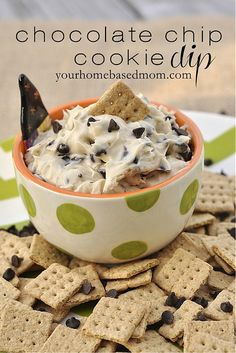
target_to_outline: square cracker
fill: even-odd
[[[67,307],[73,307],[86,302],[99,299],[106,294],[102,283],[100,280],[98,275],[96,271],[92,265],[88,265],[80,268],[76,268],[72,271],[78,271],[84,278],[85,279],[89,281],[94,288],[89,294],[85,294],[79,292],[75,294],[67,301],[66,306]]]
[[[59,264],[55,263],[51,265],[38,276],[25,286],[25,291],[29,294],[42,301],[46,304],[56,309],[66,303],[70,297],[78,291],[81,287],[84,281],[84,276],[80,273],[78,269],[71,270],[64,266]]]
[[[55,329],[51,335],[44,344],[39,353],[56,353],[60,352],[75,353],[91,353],[95,352],[97,348],[100,344],[101,340],[97,338],[85,336],[80,328],[78,329],[73,329],[66,327],[62,325],[58,325]]]
[[[234,327],[232,321],[207,321],[203,322],[199,321],[192,321],[186,325],[184,333],[184,351],[189,353],[216,352],[227,352],[229,353],[234,352]]]
[[[157,266],[159,264],[159,260],[155,258],[151,259],[146,258],[148,259],[145,259],[134,261],[124,264],[112,267],[106,270],[103,274],[103,278],[106,279],[126,279],[134,276],[138,274],[146,271],[152,268]]]
[[[213,320],[231,320],[234,318],[235,314],[235,294],[234,292],[229,290],[230,289],[224,289],[224,290],[220,292],[217,296],[208,306],[204,311],[205,315]],[[233,306],[233,311],[230,313],[225,312],[221,310],[220,305],[224,302],[230,302]]]
[[[199,227],[202,226],[210,224],[214,221],[215,218],[212,214],[208,213],[194,213],[190,218],[185,227],[185,229],[194,229]]]
[[[217,176],[214,174],[209,172],[204,174],[203,173],[202,184],[201,189],[196,203],[195,210],[199,212],[207,212],[215,214],[216,213],[225,211],[226,212],[234,212],[234,206],[231,188],[229,184],[227,179],[223,176]]]
[[[23,259],[19,267],[15,269],[16,274],[21,274],[27,270],[33,265],[33,261],[30,259],[29,254],[29,248],[26,242],[24,241],[20,238],[7,232],[3,231],[1,231],[0,236],[0,256],[4,257],[6,259],[10,262],[13,255],[17,255],[19,257]]]
[[[194,319],[199,312],[203,309],[201,305],[196,304],[196,303],[189,300],[186,300],[179,309],[178,308],[174,314],[174,321],[173,323],[169,325],[165,324],[159,328],[159,333],[166,338],[171,340],[171,341],[175,342],[184,335],[184,328],[186,324]]]
[[[98,274],[101,279],[103,279],[103,273],[109,268],[101,264],[99,264],[92,262],[86,261],[75,257],[70,261],[69,266],[69,268],[74,269],[74,268],[83,267],[88,265],[92,265]]]
[[[153,271],[150,270],[146,271],[137,275],[127,279],[113,280],[107,282],[106,287],[105,286],[106,291],[113,289],[117,290],[118,292],[122,292],[127,290],[128,289],[136,288],[141,286],[146,285],[150,283],[152,279],[152,272]]]
[[[151,283],[145,286],[142,286],[136,289],[128,291],[129,292],[124,293],[119,296],[120,299],[127,299],[137,303],[141,300],[142,301],[151,301],[152,299],[156,299],[165,295],[164,291],[158,287],[155,283],[151,282]]]
[[[0,300],[5,298],[16,299],[20,296],[20,292],[19,289],[15,288],[12,284],[1,277],[0,278]]]
[[[123,344],[131,353],[167,353],[165,352],[179,353],[182,351],[181,350],[173,344],[168,341],[156,332],[157,331],[151,330],[147,330],[144,336],[140,339],[131,339],[127,342]]]
[[[144,119],[145,116],[149,114],[149,110],[146,104],[132,92],[130,88],[126,84],[121,81],[117,81],[104,93],[98,101],[89,108],[89,114],[95,116],[105,114],[113,115],[121,117],[124,121],[136,121]]]
[[[135,329],[140,323],[144,316],[146,311],[146,307],[141,307],[131,301],[127,300],[116,299],[105,297],[103,297],[98,303],[95,307],[92,314],[88,318],[83,328],[85,334],[107,340],[112,341],[123,344],[123,342],[127,342],[132,335]]]
[[[221,290],[226,289],[233,280],[234,279],[233,276],[230,276],[221,272],[213,270],[210,274],[208,278],[208,285],[213,288],[216,289]]]
[[[227,264],[224,260],[217,255],[215,253],[214,259],[218,264],[226,273],[230,275],[234,274],[234,272],[235,272],[233,268]]]
[[[146,307],[146,311],[142,319],[138,325],[135,329],[132,335],[132,338],[140,338],[144,336],[147,326],[148,322],[148,318],[151,312],[152,308],[151,303],[145,302],[143,303],[144,307]]]
[[[48,268],[50,265],[54,263],[58,263],[62,265],[67,266],[69,261],[68,256],[63,253],[57,249],[52,245],[45,240],[42,235],[36,233],[33,237],[32,243],[30,249],[30,257],[32,261],[38,265],[39,265],[44,268]]]
[[[150,301],[151,309],[150,313],[148,317],[148,325],[150,325],[159,322],[161,319],[162,313],[167,310],[173,313],[177,310],[176,309],[165,304],[167,297],[168,296],[163,296],[155,299],[151,299]]]
[[[0,350],[14,353],[23,352],[28,352],[30,353],[38,351],[44,343],[48,337],[50,333],[52,322],[52,315],[46,313],[36,312],[32,310],[20,308],[16,308],[15,306],[8,305],[10,306],[6,306],[2,315],[2,324],[0,328]]]
[[[33,280],[29,278],[20,278],[20,280],[18,288],[20,291],[21,292],[19,297],[18,300],[20,302],[23,304],[30,306],[33,306],[36,300],[36,299],[25,291],[25,286]]]
[[[236,263],[235,240],[229,234],[225,234],[225,235],[218,236],[218,241],[217,241],[213,244],[212,249],[217,256],[219,257],[231,267],[235,270],[236,270]]]
[[[171,259],[164,265],[160,271],[154,278],[155,281],[160,287],[169,292],[174,292],[178,297],[183,296],[186,298],[192,298],[197,290],[201,287],[201,285],[205,284],[210,273],[212,268],[209,264],[196,257],[192,254],[180,248],[176,250],[176,251]]]

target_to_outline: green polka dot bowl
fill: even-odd
[[[20,135],[16,136],[13,152],[13,158],[17,182],[20,194],[32,222],[41,234],[51,243],[66,253],[71,254],[84,260],[102,263],[116,263],[128,261],[146,256],[159,250],[172,241],[183,229],[193,211],[199,189],[203,163],[203,145],[201,133],[193,121],[180,112],[176,112],[177,121],[181,125],[186,124],[192,136],[193,157],[186,167],[181,170],[174,176],[154,186],[141,190],[118,194],[110,194],[96,195],[79,193],[58,188],[43,181],[33,175],[24,163],[25,146]],[[89,99],[81,102],[77,102],[57,107],[50,112],[51,119],[62,119],[63,109],[71,109],[78,104],[85,107],[97,100]]]

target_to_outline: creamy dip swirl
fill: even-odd
[[[52,127],[47,131],[39,134],[32,147],[28,149],[25,155],[25,161],[30,171],[43,180],[60,188],[72,190],[78,192],[95,194],[124,192],[146,187],[155,184],[172,176],[185,166],[192,157],[192,153],[189,145],[191,138],[185,126],[179,127],[176,121],[174,112],[168,111],[162,106],[158,107],[148,102],[143,96],[139,95],[139,98],[143,99],[149,108],[149,115],[140,121],[132,122],[126,122],[118,116],[105,115],[91,116],[88,109],[78,106],[71,110],[65,110],[63,120],[53,122]]]

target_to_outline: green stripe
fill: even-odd
[[[0,143],[0,145],[5,152],[8,152],[12,150],[12,149],[14,138],[12,137]]]
[[[16,182],[16,179],[14,179],[4,180],[0,178],[0,200],[10,199],[11,198],[16,197],[19,195]]]
[[[234,127],[217,137],[213,140],[209,142],[205,142],[204,144],[205,148],[205,158],[210,159],[215,163],[220,162],[220,161],[225,159],[231,155],[235,153],[236,149],[235,142],[235,138],[236,128]]]

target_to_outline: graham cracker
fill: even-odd
[[[145,302],[144,305],[145,308],[146,306],[146,311],[142,319],[138,325],[135,329],[132,335],[132,338],[142,338],[144,336],[147,326],[148,322],[148,318],[151,312],[152,308],[151,304],[147,302]]]
[[[56,248],[45,240],[42,235],[36,233],[33,237],[32,243],[30,249],[30,257],[33,262],[40,266],[44,268],[48,268],[51,264],[56,263],[58,263],[62,265],[67,266],[69,262],[69,260],[68,256],[63,253]]]
[[[67,302],[65,305],[68,307],[73,307],[86,302],[99,299],[106,294],[102,283],[100,280],[98,275],[96,271],[92,265],[88,265],[80,268],[76,268],[72,271],[78,271],[78,272],[84,279],[89,281],[94,288],[93,289],[89,294],[79,293],[74,294]]]
[[[29,278],[20,278],[20,280],[18,288],[20,291],[21,292],[19,297],[18,300],[20,302],[23,304],[30,306],[33,306],[36,300],[36,299],[25,291],[25,286],[33,280]]]
[[[127,121],[135,121],[142,120],[145,116],[149,114],[149,110],[146,104],[132,92],[130,88],[125,84],[121,81],[117,81],[105,92],[97,102],[90,107],[88,113],[94,116],[105,114],[113,115],[118,116]]]
[[[103,340],[102,340],[97,350],[96,349],[96,353],[112,353],[116,352],[116,350],[117,344],[114,342]]]
[[[188,229],[193,229],[206,225],[213,223],[213,222],[215,218],[212,214],[208,213],[194,213],[190,218],[185,227],[186,231]]]
[[[216,236],[217,234],[217,229],[218,223],[221,221],[217,218],[215,218],[215,219],[212,223],[207,226],[207,234],[212,236]]]
[[[198,212],[208,212],[214,214],[220,212],[234,212],[234,206],[231,187],[229,185],[227,178],[219,176],[215,177],[210,172],[210,175],[204,175],[202,179],[202,184],[200,192],[196,203],[195,210]]]
[[[73,329],[66,327],[62,325],[58,325],[55,329],[51,335],[44,344],[39,353],[57,353],[61,352],[74,353],[91,353],[95,352],[97,348],[100,344],[101,340],[93,337],[89,337],[82,334],[82,329]]]
[[[23,239],[11,234],[4,231],[1,231],[0,239],[0,256],[5,258],[6,259],[10,262],[13,255],[17,255],[18,257],[23,259],[19,267],[14,269],[17,275],[21,274],[30,268],[33,264],[33,263],[29,256],[29,250],[28,246],[24,240],[21,239]]]
[[[159,333],[166,338],[171,340],[171,341],[175,342],[180,338],[182,337],[184,333],[184,329],[186,324],[194,319],[198,313],[202,311],[202,306],[197,304],[196,303],[189,300],[186,300],[181,306],[180,308],[175,311],[174,316],[174,321],[173,323],[169,325],[165,324],[159,328]]]
[[[3,275],[8,268],[14,269],[12,270],[15,271],[15,268],[11,265],[9,261],[3,257],[1,257],[0,260],[0,276],[4,276]],[[19,283],[19,279],[17,275],[15,275],[13,279],[9,281],[10,283],[16,287],[17,287]]]
[[[5,299],[3,298],[17,299],[20,295],[20,291],[9,282],[4,279],[1,276],[0,278],[0,300]]]
[[[235,314],[235,293],[227,289],[222,290],[217,296],[209,305],[204,311],[205,315],[213,320],[226,320],[233,319]],[[227,302],[229,301],[233,306],[233,311],[230,313],[222,311],[220,306],[223,302]]]
[[[151,299],[150,301],[151,309],[150,313],[148,317],[148,325],[150,325],[160,321],[163,312],[168,310],[169,311],[173,313],[177,310],[173,307],[166,305],[165,304],[167,297],[168,296],[162,296],[160,297],[155,299]]]
[[[236,270],[236,259],[235,244],[235,240],[229,235],[225,234],[225,235],[218,236],[218,241],[213,244],[212,248],[215,254],[219,257],[231,267],[235,270]]]
[[[215,254],[214,258],[215,260],[219,265],[226,273],[230,275],[234,274],[234,272],[235,272],[233,268],[227,264],[224,260],[217,255]]]
[[[223,352],[230,353],[234,353],[234,329],[232,321],[207,321],[203,322],[199,321],[192,321],[186,325],[185,329],[184,340],[184,351],[189,353],[216,352],[222,353]]]
[[[42,346],[48,337],[50,333],[52,322],[52,315],[46,313],[36,312],[33,310],[19,308],[10,305],[6,306],[2,315],[2,323],[0,329],[0,350],[14,353],[25,352],[37,352]]]
[[[183,296],[186,298],[192,298],[197,290],[201,287],[201,285],[205,284],[210,273],[212,268],[209,264],[196,257],[192,254],[180,248],[175,251],[173,256],[162,268],[158,274],[154,275],[154,280],[160,287],[169,292],[174,292],[178,297]]]
[[[148,302],[154,299],[154,300],[161,297],[165,295],[164,291],[158,287],[155,283],[151,282],[151,283],[145,286],[142,286],[136,289],[128,291],[129,292],[124,293],[119,296],[120,299],[127,299],[137,303],[140,301],[148,301]]]
[[[98,274],[101,279],[103,279],[103,273],[109,268],[103,265],[87,261],[75,257],[70,261],[69,266],[69,268],[74,269],[74,268],[83,267],[88,265],[92,265]]]
[[[108,281],[105,288],[107,292],[108,290],[114,289],[120,292],[126,291],[128,289],[136,288],[147,284],[151,282],[152,278],[152,272],[153,271],[149,270],[145,272],[144,272],[132,277],[127,279],[115,280]]]
[[[206,234],[206,230],[204,226],[200,226],[202,227],[195,228],[195,233],[197,234],[201,234],[199,235],[203,234]]]
[[[179,353],[182,351],[181,350],[173,344],[168,341],[156,332],[157,331],[151,330],[147,330],[144,336],[140,339],[131,339],[127,342],[123,344],[131,353],[150,353],[148,352],[157,353],[167,353],[165,352]]]
[[[127,300],[115,299],[106,297],[102,297],[98,303],[95,307],[92,314],[88,318],[83,328],[85,334],[97,337],[103,339],[123,344],[125,342],[127,342],[132,335],[135,329],[139,324],[143,318],[146,311],[146,307],[141,307],[131,301]]]
[[[39,306],[42,307],[46,310],[45,311],[53,315],[53,322],[55,323],[59,323],[68,315],[70,310],[67,307],[63,306],[56,309],[53,308],[43,303]]]
[[[235,223],[229,222],[224,222],[226,221],[217,223],[216,228],[216,235],[224,235],[228,236],[230,233],[227,231],[233,228],[235,228]]]
[[[159,260],[155,258],[151,259],[145,259],[134,261],[124,264],[112,267],[106,270],[103,274],[103,278],[112,280],[115,279],[126,279],[134,276],[138,274],[146,271],[152,268],[157,266],[159,264]]]
[[[209,286],[215,289],[223,290],[223,289],[227,288],[234,278],[233,277],[218,271],[214,271],[213,269],[210,274],[207,281]]]
[[[79,273],[77,269],[71,270],[64,266],[59,264],[54,263],[45,270],[25,286],[25,291],[29,294],[42,301],[46,304],[56,309],[66,303],[81,287],[84,281],[84,277]]]

